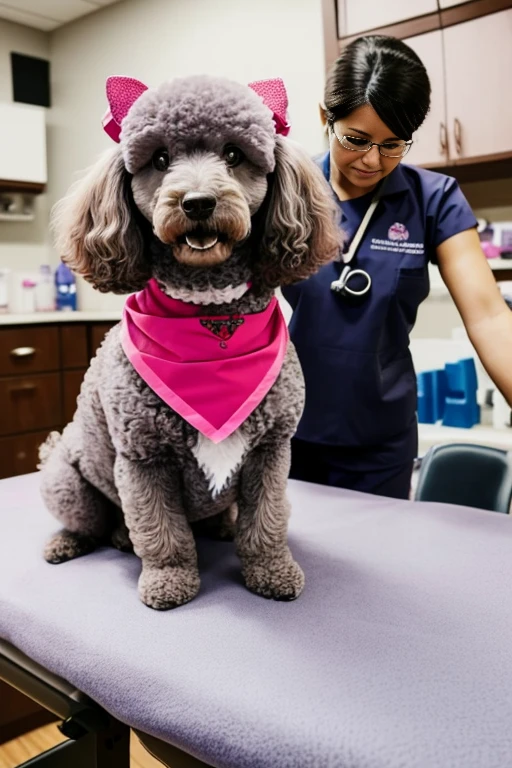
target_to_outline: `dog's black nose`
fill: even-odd
[[[190,192],[183,197],[181,205],[187,217],[195,221],[203,220],[209,217],[213,212],[216,206],[216,201],[215,197],[201,193]]]

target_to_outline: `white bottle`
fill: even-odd
[[[9,270],[5,269],[0,269],[0,313],[5,313],[8,311],[9,283]]]
[[[35,294],[36,282],[29,278],[22,279],[21,288],[21,313],[31,314],[35,312]]]
[[[494,429],[504,430],[505,429],[510,428],[511,422],[511,409],[504,397],[496,388],[493,393],[493,425]]]
[[[55,311],[55,292],[52,273],[50,265],[40,265],[39,276],[35,291],[35,307],[36,311]]]

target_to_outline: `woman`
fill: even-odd
[[[290,329],[306,378],[306,408],[293,444],[291,476],[298,479],[400,498],[408,498],[413,462],[417,454],[416,380],[409,348],[409,334],[415,322],[418,306],[429,294],[428,261],[436,262],[482,363],[507,400],[512,403],[512,313],[503,300],[480,247],[475,218],[454,178],[402,164],[415,132],[423,122],[430,105],[430,83],[425,69],[417,55],[402,41],[384,36],[369,36],[352,41],[334,65],[327,82],[321,116],[329,137],[330,150],[319,161],[339,203],[348,247],[376,196],[380,196],[350,266],[365,271],[372,281],[369,292],[358,297],[343,289],[342,263],[331,263],[310,279],[282,290],[293,310]],[[361,274],[352,276],[349,286],[358,293],[370,282]]]

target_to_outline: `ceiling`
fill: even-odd
[[[51,31],[69,22],[98,10],[103,7],[119,2],[119,0],[0,0],[0,18],[45,31]]]

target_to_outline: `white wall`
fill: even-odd
[[[12,101],[11,69],[10,60],[10,51],[41,58],[49,59],[49,37],[47,33],[0,19],[0,101]]]
[[[49,134],[50,176],[50,194],[52,202],[64,194],[78,171],[90,164],[111,142],[101,129],[101,119],[106,108],[104,85],[107,76],[115,74],[136,77],[152,87],[176,76],[205,73],[230,77],[241,82],[280,76],[285,82],[289,93],[292,128],[291,137],[300,142],[313,154],[323,149],[323,136],[318,116],[318,103],[322,96],[324,71],[321,0],[156,0],[126,0],[54,31],[51,40],[52,82],[53,105]],[[80,283],[79,300],[83,309],[119,307],[125,299],[101,294]]]
[[[0,222],[0,266],[22,271],[36,269],[42,263],[54,257],[48,245],[48,194],[36,197],[36,216],[33,222],[26,223]],[[11,51],[42,58],[48,59],[50,55],[50,39],[47,33],[10,22],[0,20],[0,101],[13,102],[10,55]],[[0,147],[0,151],[10,151],[5,147]]]

